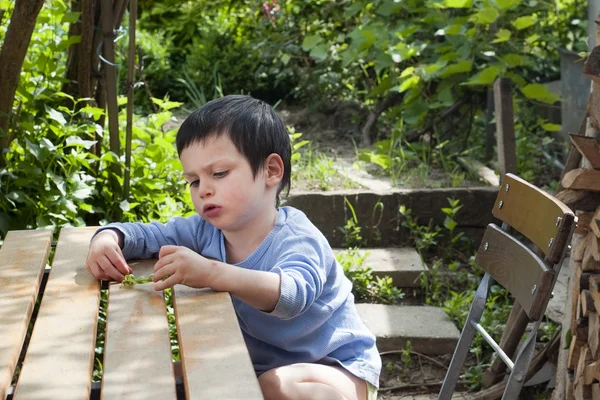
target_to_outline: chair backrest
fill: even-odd
[[[492,213],[497,218],[506,223],[526,237],[539,247],[540,251],[553,263],[558,263],[561,259],[565,247],[569,239],[575,216],[569,208],[561,202],[533,185],[512,174],[506,174],[501,185]]]
[[[564,204],[535,186],[512,174],[508,174],[504,177],[492,214],[524,236],[537,246],[546,259],[542,259],[526,246],[506,231],[493,224],[488,226],[476,257],[477,264],[509,291],[523,308],[531,320],[538,320],[543,314],[548,302],[555,278],[554,264],[561,261],[574,224],[575,217],[572,211]]]
[[[520,242],[494,224],[489,224],[475,259],[476,263],[512,294],[531,320],[539,319],[543,313],[552,288],[555,273],[545,265],[545,263],[528,248]]]

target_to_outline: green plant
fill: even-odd
[[[177,327],[175,319],[174,307],[173,300],[173,288],[168,288],[164,290],[164,294],[168,321],[169,330],[169,334],[171,346],[172,360],[176,361],[180,360],[180,348],[179,344]]]
[[[408,340],[405,345],[403,349],[401,349],[401,358],[403,374],[405,375],[412,364],[412,345],[410,341]]]
[[[345,274],[352,283],[353,287],[353,293],[357,302],[367,302],[389,304],[396,303],[404,297],[404,293],[394,285],[390,277],[373,277],[372,268],[363,264],[369,252],[360,252],[358,248],[350,248],[345,251],[336,254],[336,258],[343,268]]]
[[[352,217],[348,219],[344,227],[337,228],[344,234],[343,247],[359,247],[364,246],[365,242],[361,234],[361,227],[359,226],[358,219],[355,212],[354,208],[348,199],[344,196],[344,200],[347,207],[350,210]]]
[[[108,297],[108,289],[101,289],[100,294],[100,301],[98,315],[94,359],[94,363],[92,375],[92,382],[101,382],[103,373],[103,358],[105,345]]]
[[[441,231],[441,227],[433,225],[433,220],[430,220],[428,225],[421,225],[416,218],[412,216],[412,211],[402,204],[399,208],[399,213],[402,217],[401,225],[409,230],[409,235],[421,257],[424,258],[424,253],[437,244],[437,238]]]

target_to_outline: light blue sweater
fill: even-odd
[[[306,363],[339,364],[355,375],[378,387],[381,361],[373,336],[361,321],[355,306],[351,286],[325,237],[308,219],[304,213],[292,207],[281,207],[274,228],[255,251],[245,260],[235,266],[248,269],[274,272],[281,276],[281,294],[275,309],[269,313],[263,312],[233,297],[233,302],[255,370],[259,374],[276,367],[302,362]],[[116,223],[103,228],[116,228],[124,234],[123,254],[127,259],[146,258],[156,258],[161,247],[168,244],[188,247],[198,253],[225,262],[226,256],[223,233],[197,215],[187,218],[174,218],[166,224]]]

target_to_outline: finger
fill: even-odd
[[[177,250],[179,246],[169,245],[164,245],[166,246],[162,246],[159,252],[159,259],[163,257],[173,253]]]
[[[123,278],[123,276],[112,264],[109,259],[105,256],[98,258],[98,263],[102,269],[104,273],[108,275],[111,278],[119,282],[122,282]]]
[[[170,263],[161,268],[156,272],[154,273],[153,277],[153,281],[156,282],[163,279],[168,276],[171,275],[175,274],[177,271],[176,265],[174,263]]]
[[[179,277],[174,274],[165,280],[161,280],[155,283],[154,288],[155,291],[159,291],[168,288],[172,287],[176,284],[181,282],[179,282]]]
[[[163,257],[158,260],[155,264],[153,269],[155,273],[165,266],[173,262],[175,258],[175,254],[170,254],[168,255]]]
[[[118,252],[114,249],[109,249],[106,254],[106,255],[109,260],[116,268],[116,269],[124,275],[131,273],[131,269],[127,264],[125,261]]]
[[[104,273],[104,272],[97,262],[89,262],[91,263],[86,263],[86,267],[92,276],[96,278],[97,279],[106,280],[110,279],[110,277]]]

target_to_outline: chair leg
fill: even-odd
[[[534,323],[531,331],[528,335],[525,342],[518,353],[513,370],[510,375],[502,398],[508,400],[517,399],[522,387],[525,382],[526,375],[534,353],[537,334],[541,319]]]
[[[479,322],[483,312],[492,280],[491,276],[486,273],[480,283],[475,294],[471,308],[468,316],[460,336],[438,397],[438,400],[450,400],[455,389],[461,370],[469,351],[472,342],[476,332],[475,328],[469,321]]]

